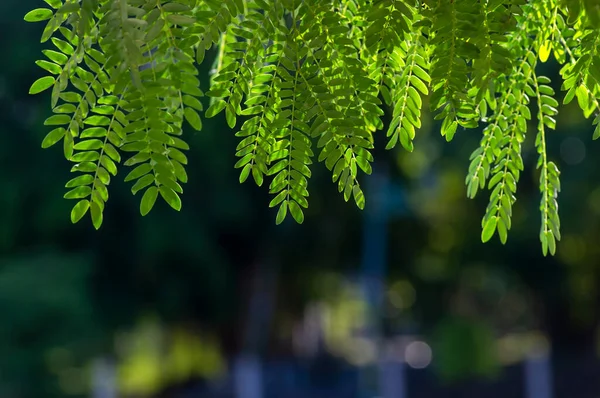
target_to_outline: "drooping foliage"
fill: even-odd
[[[124,181],[130,181],[133,194],[141,192],[140,214],[148,214],[159,196],[177,211],[181,208],[182,185],[187,181],[185,152],[189,147],[182,135],[184,121],[197,130],[202,130],[202,120],[223,113],[239,140],[236,153],[241,183],[251,177],[260,186],[268,179],[272,207],[278,207],[276,222],[281,223],[289,212],[299,224],[304,220],[303,207],[307,209],[312,163],[325,163],[346,202],[352,198],[361,209],[366,204],[361,186],[362,174],[370,174],[374,136],[385,130],[388,150],[399,145],[412,152],[414,136],[421,126],[421,109],[427,105],[441,123],[441,135],[449,141],[464,128],[483,128],[480,145],[472,153],[466,179],[466,194],[473,199],[479,190],[489,188],[490,201],[482,221],[482,241],[487,241],[496,233],[505,244],[522,167],[521,146],[527,134],[533,134],[538,155],[541,223],[540,236],[543,253],[554,253],[560,233],[557,198],[560,187],[558,168],[547,151],[547,135],[555,126],[558,103],[549,78],[536,74],[536,64],[552,55],[562,64],[564,104],[576,99],[587,118],[594,114],[595,138],[600,137],[600,53],[600,9],[595,0],[67,0],[44,0],[50,8],[38,8],[25,15],[25,21],[47,21],[41,40],[52,43],[37,64],[49,74],[32,83],[31,94],[50,89],[53,114],[44,123],[52,128],[42,142],[44,149],[62,141],[64,156],[74,163],[65,198],[77,200],[70,217],[76,223],[89,211],[94,227],[100,228],[110,182],[122,165],[128,168]],[[197,68],[211,48],[217,49],[209,87],[201,88]],[[392,123],[384,126],[381,117],[387,107],[392,115]],[[210,97],[210,106],[205,111],[201,97]],[[536,120],[536,130],[528,129],[529,120]]]

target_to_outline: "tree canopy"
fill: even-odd
[[[502,243],[506,243],[518,182],[524,167],[521,155],[525,136],[533,130],[538,158],[541,224],[539,236],[544,254],[554,254],[560,235],[557,195],[560,190],[559,170],[547,148],[547,133],[554,128],[559,104],[549,78],[536,73],[536,65],[553,55],[562,66],[564,105],[575,99],[587,119],[594,114],[595,138],[600,137],[598,92],[600,80],[600,57],[597,50],[600,25],[600,8],[593,0],[272,0],[44,0],[51,8],[38,8],[25,15],[25,21],[47,21],[41,42],[51,41],[54,47],[42,51],[47,59],[35,62],[49,74],[31,84],[31,95],[50,89],[53,114],[44,123],[52,128],[41,143],[44,149],[62,141],[64,156],[74,163],[72,170],[77,175],[67,182],[65,198],[77,200],[70,215],[74,223],[90,212],[94,227],[101,227],[109,184],[125,154],[124,166],[132,167],[124,179],[132,182],[132,193],[142,192],[139,212],[146,216],[160,195],[173,209],[181,210],[182,185],[188,179],[186,171],[188,143],[182,137],[184,122],[201,131],[203,120],[224,112],[228,124],[240,139],[236,154],[241,183],[251,176],[259,187],[269,177],[270,207],[278,207],[276,222],[281,223],[289,213],[301,224],[308,204],[308,181],[314,159],[325,163],[346,202],[352,198],[360,209],[366,202],[359,180],[362,173],[371,174],[375,139],[381,129],[386,133],[385,148],[400,146],[412,152],[415,135],[421,126],[421,113],[426,105],[440,122],[440,132],[448,141],[467,128],[483,132],[480,144],[472,153],[465,182],[468,198],[487,187],[491,198],[482,220],[482,241],[489,241],[496,231]],[[211,49],[217,50],[209,87],[202,91],[197,68]],[[381,119],[386,111],[392,114],[392,122],[385,126]],[[206,111],[200,97],[211,98]]]

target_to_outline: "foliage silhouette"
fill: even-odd
[[[47,21],[41,39],[54,45],[37,64],[50,74],[33,82],[29,93],[36,94],[50,89],[53,113],[44,123],[53,128],[42,141],[44,149],[62,141],[65,158],[75,163],[65,198],[77,200],[70,215],[75,223],[89,211],[94,227],[100,228],[111,176],[116,176],[122,153],[129,153],[123,164],[132,168],[124,179],[133,182],[132,193],[143,192],[139,211],[146,216],[160,195],[173,209],[181,210],[182,184],[187,181],[185,150],[190,146],[181,138],[184,119],[193,129],[202,130],[202,111],[207,119],[224,111],[228,126],[237,128],[240,183],[251,176],[259,187],[269,176],[270,207],[278,207],[276,222],[281,223],[289,213],[301,224],[308,204],[308,182],[314,157],[325,164],[346,201],[352,198],[361,210],[366,202],[359,180],[360,173],[370,174],[375,133],[385,128],[388,150],[399,144],[411,152],[425,100],[441,124],[441,133],[449,142],[460,128],[475,128],[484,123],[481,145],[472,153],[466,179],[467,195],[471,198],[487,186],[492,194],[482,222],[482,241],[487,241],[497,232],[502,244],[507,240],[518,181],[523,168],[520,149],[528,130],[528,120],[537,119],[535,138],[538,159],[541,223],[539,236],[544,254],[554,254],[560,235],[557,194],[560,190],[559,171],[546,149],[547,132],[555,127],[558,102],[549,78],[535,74],[536,64],[552,55],[561,63],[565,105],[575,98],[587,118],[595,113],[595,139],[600,135],[600,104],[597,99],[600,80],[600,58],[597,54],[600,9],[594,0],[225,0],[44,0],[51,8],[38,8],[25,15],[26,22]],[[211,48],[218,48],[209,91],[200,90],[197,67]],[[380,119],[388,106],[394,116],[388,127]],[[202,96],[210,96],[210,106],[204,111]]]

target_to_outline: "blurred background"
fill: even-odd
[[[459,131],[452,143],[446,143],[427,113],[413,152],[375,150],[375,174],[362,180],[368,197],[365,212],[343,201],[323,164],[315,165],[305,223],[300,226],[289,220],[277,228],[266,188],[239,184],[234,155],[237,141],[222,117],[204,121],[203,132],[186,131],[185,137],[192,147],[182,210],[178,214],[161,201],[146,218],[139,215],[139,200],[122,181],[125,169],[112,181],[102,229],[95,232],[88,218],[73,226],[68,218],[73,202],[62,198],[70,167],[59,147],[43,150],[39,146],[48,129],[42,122],[50,114],[49,95],[28,96],[29,85],[44,72],[33,63],[43,57],[39,40],[44,24],[25,24],[23,14],[44,4],[36,0],[1,0],[0,12],[0,135],[0,233],[0,398],[193,398],[376,398],[459,397],[587,398],[600,396],[599,326],[600,216],[600,170],[594,160],[600,153],[600,144],[591,141],[591,121],[583,119],[575,101],[560,110],[557,129],[549,138],[549,154],[561,167],[563,192],[559,199],[563,238],[554,257],[542,258],[539,240],[539,195],[532,136],[524,146],[525,171],[522,175],[508,243],[480,243],[481,223],[488,197],[484,190],[476,200],[467,200],[464,183],[470,153],[477,147],[481,130]],[[559,93],[558,67],[552,60],[540,67]],[[210,64],[207,60],[200,70],[207,88]],[[377,134],[376,147],[384,148],[384,133]]]

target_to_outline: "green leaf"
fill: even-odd
[[[73,145],[74,141],[73,136],[71,132],[66,132],[63,142],[63,151],[66,159],[71,159],[73,154]]]
[[[544,256],[547,256],[548,250],[548,238],[547,234],[544,233],[544,231],[541,231],[540,234],[540,239],[542,246],[542,252]]]
[[[140,165],[139,165],[135,168],[125,177],[124,181],[126,182],[134,180],[139,178],[149,173],[152,169],[152,167],[150,163],[144,163]]]
[[[72,208],[71,215],[71,220],[73,224],[77,223],[87,212],[90,206],[90,202],[89,201],[84,199],[85,200],[81,200]]]
[[[508,232],[504,222],[502,218],[499,218],[497,224],[497,229],[500,240],[502,244],[506,244],[507,240],[507,232]]]
[[[497,216],[491,216],[485,223],[482,231],[481,238],[482,242],[484,243],[490,240],[494,233],[496,229],[497,221]]]
[[[183,98],[183,102],[185,106],[191,107],[199,111],[203,111],[203,106],[201,102],[196,98],[190,95],[184,95]]]
[[[46,76],[36,80],[31,86],[29,90],[29,94],[37,94],[41,92],[46,90],[54,85],[56,79],[52,76]]]
[[[104,145],[105,144],[101,141],[97,139],[87,139],[89,140],[85,140],[81,141],[74,145],[74,150],[80,150],[84,151],[91,150],[97,150],[101,149]]]
[[[168,12],[178,12],[189,11],[190,7],[184,4],[176,3],[177,2],[172,2],[170,3],[165,4],[162,6],[162,10]]]
[[[448,118],[445,118],[441,128],[441,135],[446,137],[446,141],[450,142],[452,139],[457,129],[458,125],[457,121],[451,119],[447,117]]]
[[[283,201],[278,210],[276,218],[276,223],[277,225],[281,224],[284,220],[287,214],[288,201]]]
[[[207,109],[205,115],[206,118],[211,118],[215,116],[219,113],[225,108],[227,104],[226,102],[222,100],[218,100]]]
[[[44,0],[48,5],[55,9],[59,9],[62,4],[62,0]]]
[[[196,23],[196,19],[192,17],[184,15],[174,14],[169,14],[166,19],[170,22],[177,25],[190,25]]]
[[[205,95],[209,97],[213,97],[218,98],[223,97],[227,97],[231,95],[230,91],[226,89],[214,87],[212,88],[208,92],[207,91]]]
[[[359,208],[359,209],[363,210],[365,206],[365,198],[364,194],[358,185],[354,185],[353,188],[353,196],[356,204]]]
[[[144,188],[151,184],[155,181],[155,176],[152,174],[146,174],[137,180],[135,184],[132,186],[131,190],[134,195],[139,191]]]
[[[62,72],[62,68],[57,64],[44,60],[38,60],[34,63],[40,67],[45,70],[53,74],[59,74]]]
[[[103,127],[91,127],[83,130],[80,134],[80,138],[90,138],[105,137],[107,134],[107,129]]]
[[[92,183],[94,179],[94,177],[90,174],[83,174],[68,181],[65,186],[67,188],[71,188],[84,185],[88,185]]]
[[[239,177],[239,182],[241,183],[245,182],[249,175],[252,168],[251,164],[246,164],[242,170]]]
[[[258,167],[253,167],[252,170],[252,174],[254,179],[257,186],[262,186],[263,180],[263,174],[259,169]]]
[[[92,201],[90,204],[90,211],[92,220],[92,224],[97,231],[101,226],[103,222],[103,210],[100,206],[96,201]]]
[[[153,207],[155,203],[158,196],[158,189],[156,186],[152,186],[145,191],[140,204],[140,212],[142,216],[147,215]]]
[[[80,6],[79,2],[68,2],[70,3],[66,3],[61,7],[57,10],[57,13],[69,13],[80,10]]]
[[[541,62],[544,63],[548,60],[550,54],[552,49],[552,44],[550,41],[546,41],[540,46],[539,51],[539,57]]]
[[[229,127],[233,129],[235,127],[236,123],[236,116],[232,106],[230,105],[229,104],[226,108],[226,120]]]
[[[202,124],[201,119],[197,112],[191,108],[189,107],[185,107],[184,114],[185,118],[187,121],[195,130],[200,131],[202,128]]]
[[[53,15],[53,14],[52,10],[44,8],[38,8],[29,12],[24,16],[24,20],[27,22],[38,22],[50,19]]]
[[[51,40],[56,47],[63,53],[64,53],[68,55],[72,55],[74,51],[74,49],[70,44],[63,40],[61,40],[55,37],[54,36]]]
[[[53,110],[54,113],[75,113],[77,109],[77,108],[74,104],[68,103],[64,103],[59,106],[55,107]]]
[[[575,96],[576,92],[576,87],[571,87],[565,96],[563,100],[563,104],[565,105],[570,103]]]
[[[283,190],[277,195],[273,198],[269,204],[269,207],[274,207],[281,203],[286,197],[288,193],[288,191],[287,190]]]
[[[41,145],[44,149],[48,148],[53,145],[60,141],[65,135],[66,131],[66,129],[62,127],[59,127],[54,129],[47,134],[43,140]]]
[[[71,117],[67,115],[63,114],[56,114],[58,115],[53,115],[49,117],[45,120],[44,125],[60,125],[69,124],[71,120]]]
[[[411,75],[409,79],[412,86],[413,86],[418,90],[424,95],[428,95],[428,90],[426,85],[418,78],[414,75]]]
[[[301,208],[295,201],[291,200],[287,203],[289,203],[289,208],[290,212],[297,223],[302,224],[304,220],[304,216],[303,212]]]
[[[182,204],[181,200],[179,196],[174,190],[163,185],[161,185],[159,189],[161,195],[166,202],[174,209],[180,212]]]
[[[93,115],[84,120],[84,123],[88,125],[97,126],[106,126],[110,125],[110,123],[111,119],[109,117],[100,115]]]
[[[110,173],[114,176],[117,174],[117,169],[116,165],[113,160],[112,160],[107,156],[102,156],[100,160],[100,162],[107,170]]]
[[[104,153],[113,160],[120,163],[121,157],[118,151],[111,144],[107,143],[104,146]]]
[[[56,51],[47,49],[48,50],[43,50],[42,53],[46,55],[49,59],[60,65],[62,65],[66,64],[69,58],[66,55]]]
[[[578,86],[576,90],[576,94],[580,108],[585,111],[589,106],[589,97],[588,92],[585,86],[581,85],[579,86]]]
[[[546,233],[548,245],[548,250],[551,255],[554,255],[556,250],[556,242],[554,237],[551,231],[547,231]]]
[[[73,189],[67,192],[64,196],[65,199],[81,199],[85,198],[90,195],[91,195],[92,191],[91,187],[86,185],[84,186],[80,186]]]
[[[96,171],[97,166],[95,163],[91,162],[83,162],[77,164],[72,167],[71,172],[75,172],[78,171],[83,172],[92,173]]]

